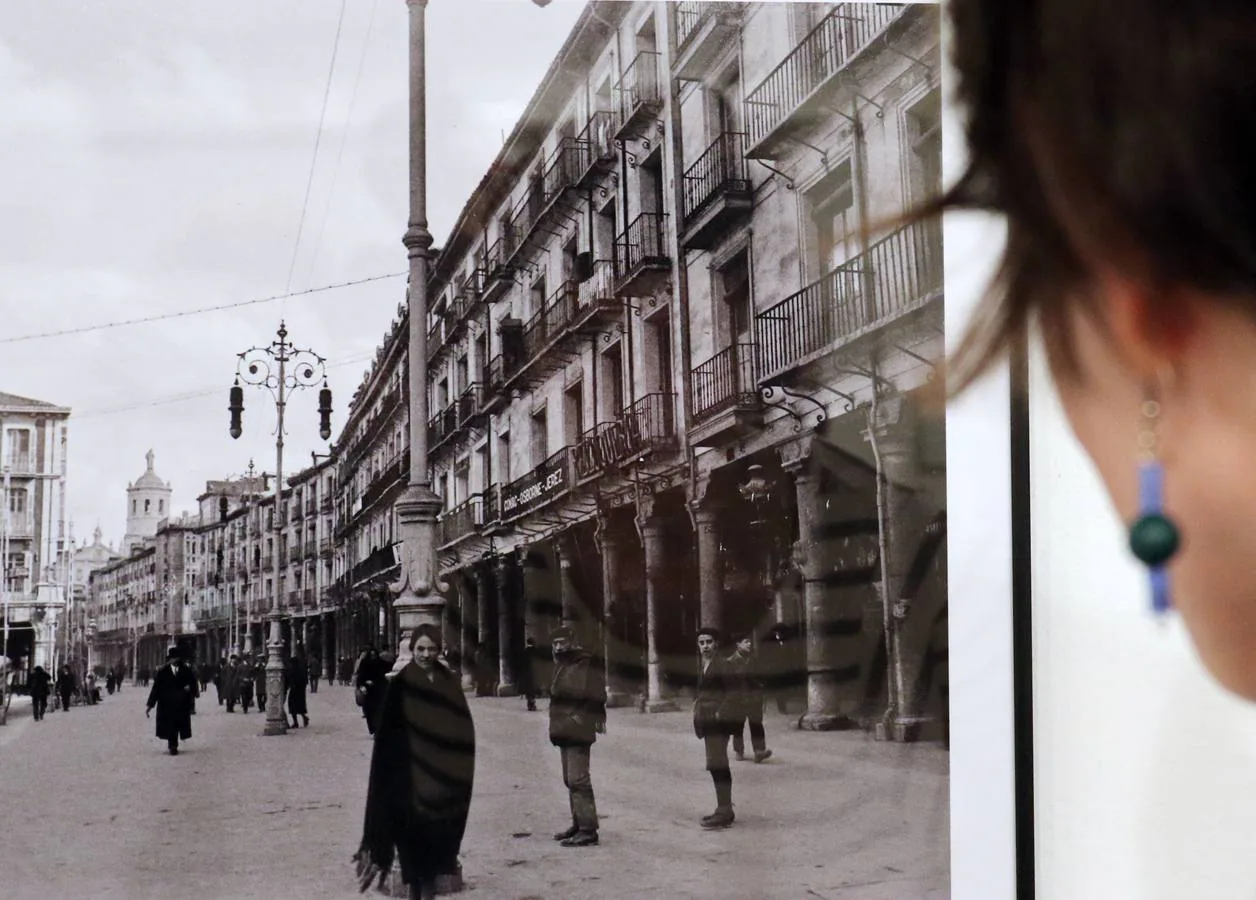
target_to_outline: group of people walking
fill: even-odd
[[[377,880],[381,886],[395,861],[412,899],[427,900],[436,896],[439,879],[459,875],[458,855],[471,803],[475,766],[475,729],[458,674],[441,659],[442,639],[439,628],[425,625],[415,629],[410,639],[411,661],[382,686],[376,721],[366,714],[374,739],[362,836],[355,859],[360,888],[365,891]],[[728,828],[734,821],[729,743],[738,759],[745,759],[744,730],[749,725],[754,763],[770,759],[763,724],[765,686],[757,667],[751,635],[739,635],[731,656],[721,652],[719,631],[706,627],[697,634],[698,666],[693,712],[693,731],[702,742],[716,797],[716,810],[700,820],[705,829]],[[594,655],[581,648],[574,630],[563,626],[550,635],[553,666],[549,689],[549,739],[560,752],[563,778],[569,797],[570,826],[553,837],[565,847],[585,847],[599,844],[599,822],[590,769],[592,745],[606,730],[606,693],[604,672]],[[371,650],[358,665],[358,687],[383,676]],[[535,709],[535,696],[528,694],[528,709]]]

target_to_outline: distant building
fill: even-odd
[[[65,513],[65,485],[69,408],[6,393],[0,393],[0,464],[3,474],[0,501],[0,591],[7,611],[0,612],[0,625],[5,625],[2,652],[26,671],[35,665],[53,665],[60,611],[64,608],[63,575],[58,575],[59,554],[68,548]]]
[[[154,470],[154,452],[150,449],[146,455],[147,468],[141,477],[127,487],[127,526],[122,548],[126,553],[146,539],[155,537],[159,523],[170,516],[171,485],[160,478]]]

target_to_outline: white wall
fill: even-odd
[[[1035,726],[1035,771],[1037,802],[1038,897],[1044,900],[1102,898],[1252,898],[1256,889],[1256,710],[1214,686],[1197,661],[1179,620],[1153,621],[1143,571],[1126,551],[1124,527],[1111,510],[1098,479],[1066,426],[1039,356],[1032,372],[1031,400]]]

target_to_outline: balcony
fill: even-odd
[[[440,519],[439,534],[440,546],[450,545],[472,534],[479,532],[486,522],[485,511],[485,494],[475,494],[450,510]]]
[[[323,558],[330,558],[334,552],[334,546],[332,540],[325,537],[319,540],[318,555]]]
[[[732,225],[748,216],[753,207],[752,186],[746,175],[742,151],[743,133],[727,132],[720,135],[685,173],[682,180],[684,226],[682,241],[687,250],[708,250]]]
[[[486,303],[492,303],[513,284],[512,275],[513,270],[509,264],[507,249],[508,239],[500,236],[485,252],[483,274],[484,285],[483,298]],[[507,225],[502,230],[509,233],[511,228]]]
[[[544,169],[542,187],[542,208],[533,223],[534,228],[566,191],[575,187],[587,167],[588,152],[580,140],[574,137],[565,137],[561,139],[558,147],[548,160]]]
[[[270,555],[261,557],[261,570],[267,572],[272,571],[274,566],[274,557]]]
[[[289,563],[294,563],[299,562],[302,558],[302,548],[299,546],[294,546],[289,549],[288,554],[288,559]]]
[[[12,453],[3,459],[3,466],[8,468],[11,475],[16,476],[25,476],[39,474],[35,455],[30,453]]]
[[[548,505],[567,493],[573,483],[570,448],[564,447],[530,472],[507,485],[500,492],[501,522],[508,522]]]
[[[331,495],[327,495],[322,498],[318,507],[320,512],[325,513],[330,512],[333,508],[334,502]]]
[[[620,140],[635,136],[644,124],[656,116],[662,107],[662,93],[659,75],[660,54],[654,51],[641,51],[626,69],[621,80],[616,87],[619,97],[619,116],[614,138]]]
[[[7,529],[7,535],[11,538],[29,538],[34,536],[35,531],[33,518],[25,517],[19,518],[10,518]]]
[[[593,262],[589,277],[577,285],[576,296],[576,305],[571,324],[572,331],[577,332],[600,329],[605,324],[622,316],[624,309],[624,302],[615,295],[615,266],[613,260],[598,260]]]
[[[461,393],[456,402],[456,423],[459,428],[465,427],[480,417],[484,402],[484,384],[478,381],[472,383]]]
[[[641,213],[616,240],[615,292],[618,295],[638,296],[649,293],[668,277],[671,266],[671,260],[667,253],[665,222],[666,216],[656,213]]]
[[[290,505],[290,521],[295,522],[300,521],[303,517],[303,510],[300,502],[293,500]]]
[[[920,307],[941,294],[943,287],[942,243],[940,223],[933,221],[911,224],[883,238],[860,255],[755,317],[760,382],[772,381],[818,358],[833,347],[872,331],[886,323]]]
[[[391,460],[374,475],[363,494],[361,509],[369,508],[395,487],[399,480],[403,481],[408,477],[410,454],[408,449]]]
[[[673,65],[676,77],[683,81],[698,81],[710,74],[715,64],[736,38],[743,3],[719,2],[715,0],[682,0],[674,5],[677,54]]]
[[[581,149],[580,170],[576,180],[576,186],[582,188],[589,187],[603,173],[611,169],[616,158],[616,150],[614,142],[614,114],[607,110],[600,110],[593,113],[589,121],[576,140]]]
[[[745,117],[747,128],[746,155],[752,158],[771,158],[782,138],[795,128],[804,128],[818,117],[830,121],[832,113],[821,108],[820,99],[843,71],[910,8],[912,4],[860,3],[840,3],[805,36],[787,57],[745,97]]]
[[[509,401],[509,396],[505,389],[508,378],[504,355],[499,354],[490,361],[488,369],[488,376],[486,388],[483,394],[483,412],[488,415],[505,407]]]
[[[752,343],[732,344],[692,370],[690,381],[694,426],[690,436],[693,446],[718,446],[731,439],[745,436],[762,425],[763,419],[761,399],[757,389],[756,350]]]
[[[297,609],[301,607],[302,593],[300,590],[290,590],[287,595],[287,604],[289,609]]]
[[[457,429],[457,401],[449,404],[428,422],[428,437],[429,451],[436,448],[453,436]]]
[[[598,475],[610,468],[639,461],[656,453],[676,448],[678,444],[675,426],[674,406],[675,394],[655,393],[646,396],[624,410],[618,419],[598,424],[584,433],[574,449],[573,458],[574,475],[579,482]]]
[[[317,542],[312,539],[307,539],[304,544],[304,556],[311,559],[317,555]]]

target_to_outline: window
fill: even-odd
[[[164,500],[159,500],[159,506],[158,510],[159,514],[164,512]]]
[[[672,356],[670,317],[664,312],[648,320],[646,335],[646,350],[651,361],[647,375],[649,380],[648,389],[652,392],[670,394],[673,389]]]
[[[509,433],[503,433],[498,436],[498,469],[500,483],[505,484],[511,481],[512,464],[511,455],[511,439]]]
[[[14,516],[25,516],[27,511],[27,491],[22,489],[11,489],[9,493],[9,507],[10,513]]]
[[[492,485],[492,479],[489,465],[490,461],[486,446],[475,451],[475,468],[479,478],[478,489],[482,491],[486,490]]]
[[[715,272],[714,294],[717,299],[715,314],[717,325],[717,338],[723,346],[751,343],[752,313],[750,291],[748,253],[743,249]]]
[[[469,460],[462,460],[456,467],[454,475],[454,494],[451,501],[456,505],[470,498],[470,467]]]
[[[456,359],[455,370],[455,382],[454,389],[456,394],[461,395],[464,390],[466,390],[470,382],[469,375],[469,364],[467,355],[463,354]]]
[[[819,277],[837,269],[857,254],[858,235],[850,167],[849,162],[844,162],[809,192],[807,197],[814,240],[814,276]]]
[[[539,314],[544,310],[546,301],[546,279],[543,275],[532,284],[529,294],[529,303],[527,315],[531,316]]]
[[[584,432],[584,396],[582,383],[578,382],[566,389],[564,396],[564,413],[565,441],[568,446],[573,446],[577,443]]]
[[[939,194],[941,190],[941,150],[940,91],[934,90],[910,109],[906,117],[906,128],[907,158],[910,196],[906,198],[910,205],[917,205]]]
[[[624,383],[622,349],[621,344],[617,342],[602,354],[602,376],[601,380],[602,392],[602,421],[610,421],[618,418],[624,406]]]
[[[151,500],[145,498],[144,505],[144,512],[146,515],[151,513]]]
[[[138,501],[134,499],[132,501],[132,515],[136,515],[138,512]]]
[[[533,412],[531,418],[531,463],[533,467],[538,466],[547,459],[549,454],[548,445],[548,423],[547,408],[543,406],[538,410]]]

